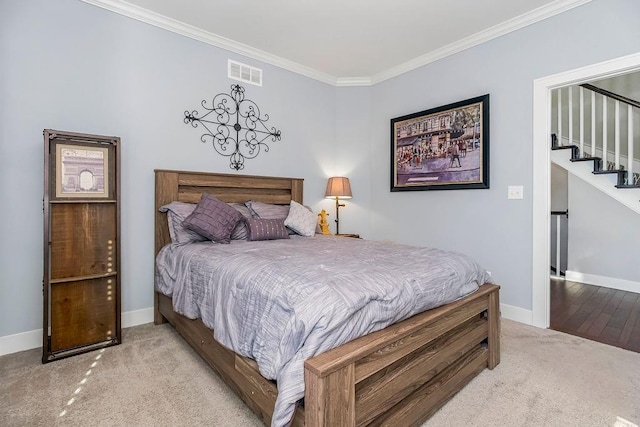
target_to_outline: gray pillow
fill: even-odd
[[[242,214],[237,210],[212,195],[205,193],[191,215],[184,220],[182,225],[186,228],[199,234],[213,241],[220,243],[229,243],[231,234],[236,225],[242,218]]]
[[[284,225],[284,219],[268,219],[254,218],[252,219],[246,220],[248,226],[249,232],[248,240],[253,241],[283,239],[289,239],[289,234],[286,227]]]
[[[290,209],[289,205],[281,205],[269,204],[257,201],[249,201],[245,203],[254,218],[271,219],[285,219],[288,215]]]
[[[173,244],[184,244],[193,242],[204,241],[207,239],[206,238],[193,231],[184,228],[182,224],[185,218],[192,214],[197,204],[186,203],[174,201],[159,208],[159,212],[167,212],[167,217],[170,236]]]
[[[247,225],[245,219],[251,219],[252,215],[249,209],[244,204],[236,203],[230,203],[228,204],[237,210],[242,214],[243,218],[236,225],[231,234],[230,239],[233,240],[248,240],[248,230]]]

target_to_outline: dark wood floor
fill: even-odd
[[[630,350],[640,353],[640,294],[563,280],[551,279],[550,306],[550,328],[559,331]]]

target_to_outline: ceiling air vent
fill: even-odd
[[[228,77],[232,79],[237,80],[258,86],[262,86],[262,70],[258,68],[254,67],[231,60],[228,60]]]

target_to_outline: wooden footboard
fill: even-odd
[[[500,362],[499,331],[499,289],[497,285],[485,284],[476,293],[448,305],[422,313],[404,321],[355,340],[305,361],[305,392],[304,407],[299,407],[295,415],[293,425],[319,426],[414,425],[428,418],[474,377],[486,367],[492,369]],[[261,376],[254,361],[238,355],[216,342],[211,331],[199,320],[190,320],[174,312],[169,297],[156,293],[156,322],[166,318],[196,351],[266,424],[270,424],[277,395],[277,385]]]
[[[452,304],[422,313],[402,322],[350,342],[306,361],[305,366],[305,420],[307,426],[415,425],[429,417],[485,367],[494,368],[499,362],[499,315],[498,286],[486,284],[477,293]]]

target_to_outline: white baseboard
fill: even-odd
[[[42,329],[38,329],[22,333],[0,337],[0,356],[8,354],[31,349],[41,347],[42,343]],[[122,323],[122,327],[125,328],[153,322],[153,307],[144,309],[127,312],[122,313],[121,317]],[[509,305],[501,304],[501,314],[504,318],[526,324],[532,325],[532,311]]]
[[[153,307],[149,308],[132,311],[122,313],[121,317],[122,327],[126,328],[153,322],[154,318],[154,312]]]
[[[0,337],[0,356],[21,351],[37,348],[42,346],[43,333],[42,329],[39,329],[31,331]],[[126,312],[121,314],[122,327],[125,328],[147,323],[153,322],[153,307],[144,309]]]
[[[533,314],[532,310],[529,310],[518,307],[505,304],[500,304],[501,313],[501,317],[521,323],[529,325],[533,325]]]
[[[595,275],[582,273],[568,270],[565,273],[565,279],[571,281],[614,289],[630,292],[640,293],[640,282],[631,281],[627,280]]]

